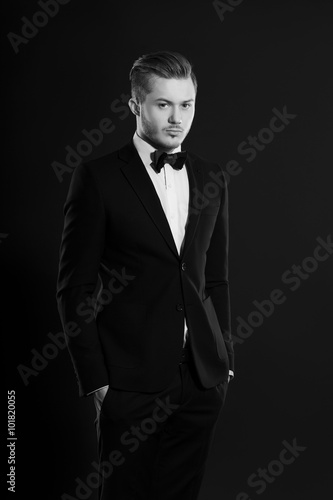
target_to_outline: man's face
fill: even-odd
[[[139,136],[158,149],[160,149],[170,152],[181,144],[190,130],[194,116],[195,110],[195,100],[196,96],[195,89],[191,78],[183,79],[169,79],[153,77],[152,82],[152,92],[146,95],[144,102],[140,104],[139,113],[137,116],[137,131]]]

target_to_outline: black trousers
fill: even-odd
[[[160,393],[144,393],[119,390],[110,387],[104,399],[99,417],[96,421],[99,441],[100,472],[102,479],[99,494],[99,500],[197,500],[204,473],[205,466],[219,413],[224,403],[228,383],[223,383],[210,389],[205,389],[200,386],[188,349],[183,350],[181,361],[177,372],[171,385]]]

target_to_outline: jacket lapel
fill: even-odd
[[[189,182],[189,212],[185,230],[185,234],[180,255],[179,255],[166,217],[158,196],[152,183],[150,178],[132,141],[118,151],[119,157],[125,162],[121,169],[123,173],[141,201],[144,207],[171,250],[178,258],[182,258],[185,254],[193,239],[200,215],[200,210],[196,210],[194,202],[196,195],[203,192],[203,173],[195,166],[195,162],[188,153],[186,164]]]
[[[126,162],[122,168],[123,173],[141,201],[144,207],[165,240],[172,252],[179,256],[168,222],[158,196],[151,180],[132,141],[119,151],[119,157]]]

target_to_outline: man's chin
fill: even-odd
[[[145,140],[158,149],[167,151],[172,150],[176,148],[180,145],[181,145],[183,139],[183,135],[176,135],[178,136],[165,135],[157,137],[158,136],[152,137],[150,137],[146,136]]]
[[[176,136],[170,136],[161,140],[160,143],[160,147],[163,148],[170,149],[174,149],[178,147],[182,142],[182,136],[178,135]]]

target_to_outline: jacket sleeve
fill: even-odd
[[[228,274],[229,231],[228,202],[228,192],[227,185],[224,174],[219,167],[222,184],[221,204],[207,254],[205,273],[206,289],[210,296],[215,309],[228,354],[230,370],[234,371],[234,356],[233,343],[231,334],[230,301]]]
[[[69,351],[74,365],[79,387],[79,395],[83,396],[109,383],[108,375],[96,324],[93,303],[99,283],[98,272],[104,245],[105,223],[105,215],[103,201],[98,186],[96,175],[87,165],[81,164],[74,171],[64,209],[64,227],[60,251],[60,259],[57,289],[57,297],[58,307]]]

